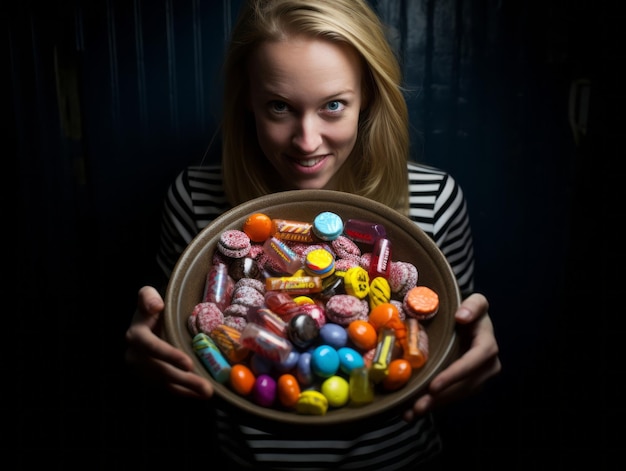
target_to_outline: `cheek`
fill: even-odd
[[[351,121],[349,122],[337,123],[328,130],[327,135],[328,139],[338,148],[345,149],[346,153],[350,152],[354,146],[357,138],[358,130],[358,123]]]
[[[266,155],[271,153],[278,148],[282,148],[288,143],[290,134],[289,130],[286,126],[273,123],[263,120],[256,119],[256,130],[260,146]]]

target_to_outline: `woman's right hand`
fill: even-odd
[[[164,308],[164,302],[158,291],[154,287],[144,286],[139,290],[137,309],[133,317],[131,324],[126,333],[127,350],[125,356],[127,363],[151,379],[163,385],[170,391],[183,396],[207,399],[213,395],[213,388],[210,382],[193,371],[193,363],[190,357],[182,351],[169,344],[158,335],[161,329],[161,314]]]

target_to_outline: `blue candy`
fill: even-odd
[[[311,369],[319,377],[327,378],[334,375],[338,371],[340,363],[337,351],[332,347],[328,345],[323,345],[316,348],[313,352],[311,360]]]
[[[348,335],[346,329],[342,326],[332,323],[327,323],[320,328],[319,335],[322,342],[320,343],[334,347],[336,349],[346,346],[348,341]]]

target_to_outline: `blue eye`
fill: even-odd
[[[274,101],[270,103],[271,109],[276,112],[284,112],[288,110],[289,109],[288,105],[284,102],[280,101]]]
[[[331,101],[326,105],[328,110],[331,111],[335,112],[336,111],[340,111],[343,107],[342,103],[339,101]]]

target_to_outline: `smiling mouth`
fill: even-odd
[[[325,157],[316,157],[316,158],[301,160],[296,160],[297,164],[302,166],[305,167],[312,167],[316,165],[323,160],[324,160]]]

